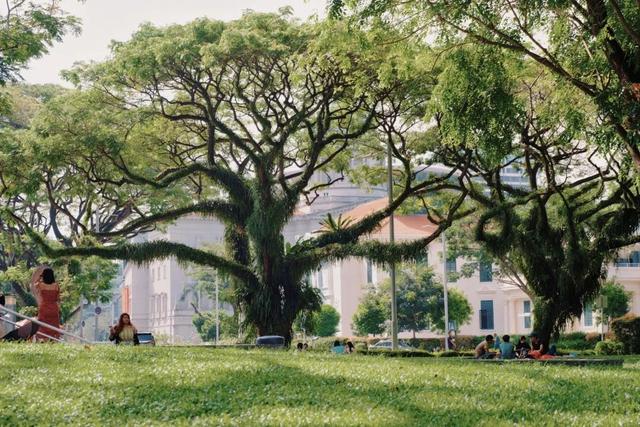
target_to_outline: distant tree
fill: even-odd
[[[434,272],[430,267],[423,264],[405,264],[397,270],[397,292],[398,322],[400,331],[411,331],[415,338],[415,333],[429,328],[433,330],[444,331],[444,290],[441,284],[436,280]],[[449,320],[461,326],[469,321],[472,311],[471,307],[464,295],[452,289],[449,293]],[[386,280],[382,284],[378,292],[384,300],[386,306],[390,306],[390,280]]]
[[[449,321],[455,323],[458,327],[469,322],[473,311],[469,302],[462,292],[456,289],[448,289],[448,309]],[[433,331],[446,332],[449,328],[445,328],[444,319],[444,290],[441,284],[437,284],[437,290],[438,294],[437,303],[434,298],[429,311],[430,327]]]
[[[216,338],[216,319],[215,312],[199,312],[194,315],[192,321],[201,339],[206,342],[213,342]],[[221,339],[236,338],[238,334],[239,326],[236,317],[225,312],[221,311],[219,314],[219,320],[220,332],[218,335]]]
[[[615,318],[620,317],[628,313],[630,308],[631,292],[627,291],[621,284],[609,281],[603,284],[600,293],[606,300],[605,306],[603,310],[604,318],[603,320],[608,324]],[[594,308],[599,311],[601,310],[598,297],[594,302]]]
[[[317,325],[317,317],[315,312],[306,310],[300,312],[294,322],[293,328],[294,332],[303,333],[308,335],[312,335],[316,333]]]
[[[385,323],[390,317],[390,308],[374,289],[370,289],[362,298],[360,303],[353,317],[353,328],[357,334],[366,336],[370,334],[375,335],[385,333]]]
[[[317,335],[322,337],[331,336],[336,333],[338,324],[340,319],[340,315],[335,308],[327,304],[323,304],[320,311],[314,314],[315,318],[316,330]]]

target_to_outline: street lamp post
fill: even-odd
[[[216,278],[215,296],[216,312],[216,340],[215,342],[217,346],[219,342],[219,331],[220,327],[219,316],[219,280],[220,279]]]
[[[443,280],[444,302],[444,313],[445,335],[445,350],[448,351],[449,349],[449,342],[448,338],[449,324],[448,301],[448,284],[447,286],[448,278],[447,260],[446,243],[446,237],[444,231],[441,235],[442,241],[443,265]]]
[[[392,340],[392,350],[398,350],[398,327],[397,312],[396,289],[396,278],[395,263],[391,261],[390,266],[391,294],[391,318]],[[392,157],[391,142],[390,139],[387,143],[387,151],[388,156],[387,160],[388,176],[388,190],[389,204],[393,203],[393,186],[392,163]],[[389,218],[389,234],[390,244],[394,244],[394,216],[392,212]]]

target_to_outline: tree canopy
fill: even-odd
[[[406,0],[329,0],[330,16],[339,17],[353,13],[358,22],[382,22],[402,32],[403,36],[421,41],[427,38],[435,41],[436,49],[447,50],[453,45],[475,44],[494,50],[505,51],[534,62],[549,71],[563,85],[570,85],[597,105],[599,124],[617,135],[599,141],[604,145],[620,145],[626,148],[626,158],[634,162],[636,169],[640,167],[640,34],[640,7],[635,0],[595,0],[560,2],[535,2],[524,0],[506,2],[499,0],[475,0],[466,2]]]
[[[436,281],[434,272],[431,268],[423,264],[417,263],[411,264],[407,263],[401,265],[397,272],[397,291],[398,325],[400,330],[414,333],[429,329],[442,332],[446,330],[444,323],[444,290],[442,285]],[[385,330],[385,320],[390,319],[390,279],[386,279],[377,287],[369,289],[363,296],[353,319],[355,328],[359,333],[370,334],[379,334]],[[460,326],[468,322],[472,313],[472,309],[466,297],[460,292],[454,289],[448,289],[449,320]]]
[[[361,255],[380,262],[412,258],[450,222],[463,197],[452,198],[439,221],[442,226],[429,238],[397,245],[361,239],[410,196],[448,180],[455,172],[418,181],[416,165],[424,161],[425,149],[415,135],[423,131],[423,112],[434,82],[424,54],[408,44],[383,45],[384,32],[356,31],[339,22],[301,24],[282,14],[248,13],[239,20],[226,23],[204,19],[164,28],[145,25],[126,42],[112,44],[112,59],[95,65],[82,65],[66,74],[78,89],[51,101],[13,154],[38,165],[45,172],[32,175],[20,168],[7,169],[7,182],[33,191],[46,189],[57,220],[53,232],[64,247],[51,247],[15,213],[12,218],[53,256],[90,255],[144,262],[166,257],[213,267],[230,277],[236,298],[247,322],[257,326],[261,334],[276,333],[289,337],[293,320],[300,311],[318,307],[318,293],[306,284],[305,276],[323,262]],[[354,153],[382,153],[390,143],[395,161],[396,197],[388,207],[361,220],[286,247],[281,232],[302,199],[312,203],[314,192],[335,182],[316,178],[324,170],[347,172]],[[217,217],[225,226],[225,254],[220,255],[172,242],[127,243],[126,238],[158,228],[187,214]]]

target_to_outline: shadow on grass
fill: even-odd
[[[336,417],[345,417],[344,424],[371,424],[363,420],[362,415],[393,421],[392,425],[469,425],[486,418],[489,412],[492,421],[510,423],[539,421],[545,416],[552,422],[554,410],[585,416],[596,410],[616,414],[625,414],[626,409],[618,404],[615,396],[602,396],[603,385],[594,388],[587,377],[591,369],[566,367],[530,369],[519,367],[464,365],[453,363],[416,363],[407,359],[385,365],[384,379],[376,370],[379,365],[369,358],[294,357],[283,359],[283,355],[266,353],[222,354],[216,357],[203,353],[159,353],[140,351],[109,351],[100,353],[94,369],[104,372],[108,369],[109,381],[99,386],[107,399],[97,404],[86,397],[82,403],[87,421],[96,424],[188,423],[192,419],[211,424],[223,418],[241,422],[251,413],[272,411],[291,415],[310,414],[309,424],[338,424]],[[30,369],[45,365],[62,373],[76,362],[86,363],[97,356],[90,353],[71,353],[67,359],[69,366],[60,366],[62,354],[36,354],[25,363],[24,355],[15,352],[6,355],[20,366]],[[26,404],[20,407],[28,424],[64,423],[65,417],[46,421],[36,407]],[[62,383],[53,399],[66,399],[74,383]],[[155,362],[174,369],[165,376],[162,371],[144,370]],[[409,369],[421,369],[421,375],[398,380]],[[0,415],[0,424],[21,424],[19,418],[9,418]],[[583,374],[571,380],[563,377],[576,370]],[[621,372],[619,367],[608,371],[601,368],[593,372]],[[177,374],[172,360],[183,365]],[[594,396],[599,400],[598,408],[594,408]],[[353,420],[347,418],[351,412],[355,413]],[[241,362],[251,362],[245,369]],[[358,376],[354,376],[351,369],[358,370]],[[510,382],[500,383],[507,376]]]

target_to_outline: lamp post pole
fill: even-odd
[[[219,342],[219,331],[220,327],[219,314],[219,278],[216,278],[215,298],[216,310],[216,338],[215,336],[216,342],[215,340],[216,346],[217,346]]]
[[[444,302],[444,313],[445,335],[445,350],[448,351],[449,349],[449,342],[448,338],[449,330],[449,324],[448,301],[448,288],[447,284],[448,280],[447,262],[446,241],[446,237],[444,231],[441,235],[442,241],[443,265],[443,280]]]
[[[396,289],[396,278],[395,263],[391,261],[390,266],[391,294],[391,314],[392,350],[398,350],[398,325],[397,312]],[[388,139],[387,146],[387,152],[388,156],[387,160],[388,176],[388,192],[389,204],[393,203],[393,186],[392,163],[392,158],[391,141]],[[389,218],[389,235],[390,243],[393,244],[395,239],[394,232],[394,216],[392,212]]]

